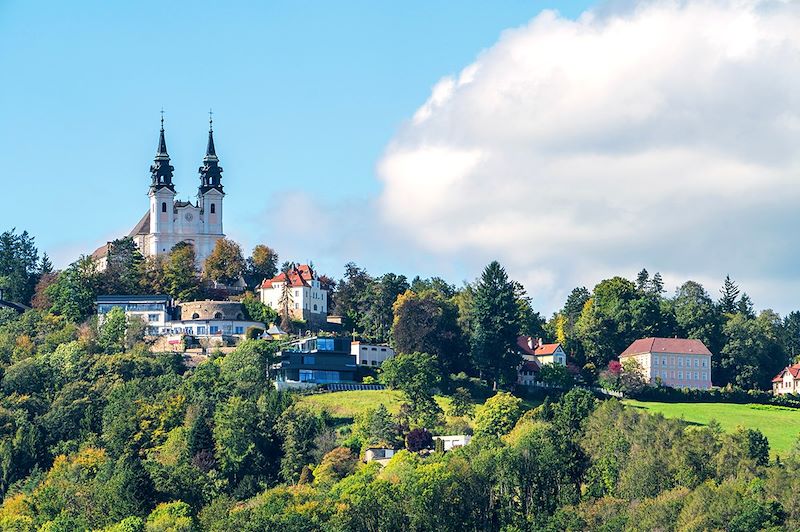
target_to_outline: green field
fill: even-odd
[[[784,453],[793,447],[800,433],[800,410],[768,405],[712,403],[677,403],[645,402],[625,399],[624,404],[656,413],[660,413],[669,418],[681,418],[688,422],[706,425],[714,418],[726,431],[734,430],[738,426],[760,430],[768,439],[773,453]]]
[[[359,391],[345,391],[313,394],[302,396],[300,402],[309,406],[316,410],[326,410],[335,418],[346,420],[351,420],[357,414],[382,404],[386,406],[390,413],[394,414],[398,412],[402,401],[402,395],[399,391],[387,390],[361,390]]]

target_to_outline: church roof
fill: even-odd
[[[102,258],[107,256],[110,245],[110,242],[99,247],[91,254],[91,258],[95,260]]]
[[[147,234],[149,233],[150,223],[150,210],[148,210],[136,225],[130,232],[127,236],[133,237],[138,235]]]

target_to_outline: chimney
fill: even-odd
[[[538,338],[537,348],[538,347],[539,347],[543,345],[543,341],[542,338]]]
[[[527,342],[529,349],[534,350],[536,347],[533,337],[528,336],[527,341]]]

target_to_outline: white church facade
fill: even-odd
[[[169,253],[176,244],[183,242],[191,244],[195,252],[197,265],[200,269],[214,248],[217,241],[225,236],[223,230],[223,200],[225,195],[221,181],[223,171],[216,154],[213,135],[213,124],[210,120],[206,153],[203,159],[203,165],[199,168],[200,180],[196,201],[175,201],[176,191],[173,182],[174,167],[170,163],[170,158],[166,148],[165,135],[162,118],[158,147],[154,162],[150,167],[151,181],[148,194],[149,198],[149,209],[128,235],[146,258]],[[93,255],[99,269],[103,270],[107,260],[108,244],[98,249]]]

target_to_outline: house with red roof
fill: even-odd
[[[562,347],[559,343],[549,344],[543,343],[541,338],[536,338],[529,336],[519,336],[517,339],[517,347],[522,356],[523,361],[518,370],[518,384],[527,386],[534,385],[538,382],[539,371],[543,365],[552,364],[556,364],[566,366],[566,354]]]
[[[620,356],[620,361],[624,364],[626,360],[635,360],[641,368],[642,375],[647,383],[654,383],[660,380],[665,385],[678,388],[708,389],[712,387],[711,372],[711,362],[712,354],[702,341],[696,339],[662,338],[651,337],[634,341]]]
[[[312,267],[306,264],[294,266],[286,272],[282,272],[270,279],[265,279],[256,290],[262,303],[274,309],[280,313],[284,304],[288,305],[290,314],[293,319],[302,320],[315,324],[325,323],[327,317],[329,296],[326,289],[322,288],[319,278]]]
[[[773,393],[775,395],[794,394],[800,394],[800,363],[787,366],[776,377],[772,379]]]

